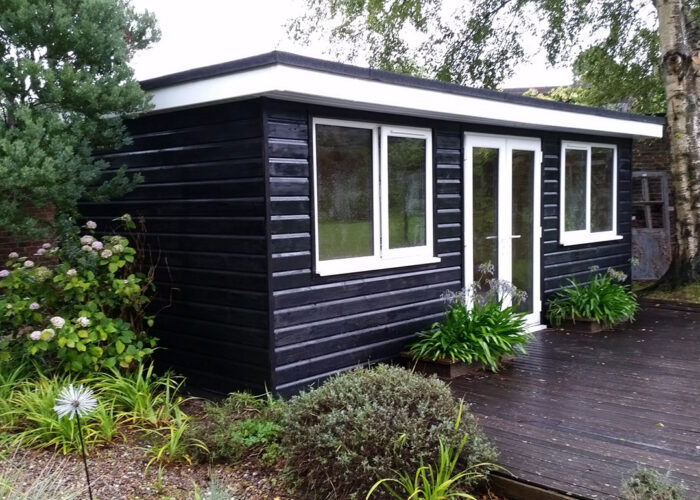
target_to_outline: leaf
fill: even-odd
[[[108,266],[108,268],[111,273],[115,273],[119,268],[118,264],[113,262],[110,262]]]
[[[116,351],[118,354],[122,354],[124,352],[126,345],[119,340],[117,340],[115,344]]]

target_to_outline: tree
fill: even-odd
[[[128,0],[0,0],[0,229],[20,237],[43,237],[53,228],[57,217],[75,217],[80,199],[99,200],[120,195],[132,189],[139,178],[127,176],[123,170],[105,172],[109,163],[95,158],[99,153],[117,149],[129,141],[122,120],[148,109],[148,97],[141,89],[128,63],[136,50],[145,48],[160,37],[153,16],[147,12],[139,15],[129,4]],[[55,215],[47,220],[36,215],[42,209]]]
[[[513,73],[513,68],[527,56],[526,40],[534,38],[545,51],[550,64],[575,59],[574,68],[580,83],[586,85],[585,101],[593,105],[627,101],[631,110],[646,113],[666,112],[671,147],[671,174],[677,223],[676,251],[669,276],[677,284],[700,279],[700,256],[698,252],[700,229],[700,147],[698,135],[698,95],[700,91],[700,0],[507,0],[465,0],[454,12],[442,7],[441,0],[307,0],[307,13],[289,24],[290,33],[295,39],[308,42],[318,38],[329,38],[334,56],[349,60],[363,56],[372,67],[427,76],[450,82],[494,88]]]

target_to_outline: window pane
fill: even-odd
[[[498,276],[498,218],[499,200],[498,196],[499,148],[489,148],[473,147],[473,154],[473,260],[474,266],[473,275],[476,280],[480,276],[479,265],[490,263],[494,266],[494,274],[488,278]]]
[[[613,227],[613,204],[614,196],[613,189],[614,149],[601,147],[591,147],[591,232],[612,231]]]
[[[566,149],[565,154],[565,231],[586,230],[586,170],[587,152],[583,150]]]
[[[400,248],[422,246],[426,245],[426,141],[423,139],[389,136],[387,140],[388,168],[389,248]]]
[[[527,292],[527,299],[519,305],[518,311],[530,313],[533,311],[533,282],[534,274],[533,263],[533,228],[534,224],[533,217],[535,204],[534,193],[535,151],[512,150],[512,232],[513,236],[512,243],[512,282],[518,289]]]
[[[316,128],[316,152],[318,217],[318,252],[320,260],[368,256],[373,255],[372,167],[373,161],[373,153],[372,130],[318,124]]]

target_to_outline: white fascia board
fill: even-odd
[[[309,103],[462,122],[480,123],[521,128],[532,128],[624,137],[662,137],[663,125],[620,118],[499,101],[364,79],[279,64],[175,85],[152,91],[155,112],[259,96],[267,96]]]

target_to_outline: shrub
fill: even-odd
[[[610,268],[605,274],[597,273],[588,285],[580,285],[573,279],[569,280],[571,286],[560,291],[549,301],[547,314],[550,323],[559,326],[565,320],[569,319],[573,321],[582,318],[588,318],[600,323],[614,324],[622,321],[633,320],[638,309],[636,295],[631,291],[629,286],[622,284],[628,277],[623,273]]]
[[[496,451],[479,428],[475,419],[468,411],[464,411],[458,429],[454,425],[460,411],[460,404],[453,397],[448,387],[436,378],[426,378],[397,367],[379,365],[371,369],[361,368],[334,377],[318,388],[303,392],[289,401],[284,420],[284,431],[281,448],[288,459],[288,468],[303,488],[321,498],[363,498],[377,480],[392,475],[393,470],[416,470],[424,464],[435,463],[439,457],[440,440],[447,446],[456,449],[466,433],[468,440],[460,460],[460,467],[466,468],[478,463],[496,461]]]
[[[632,476],[632,477],[624,482],[621,488],[621,495],[624,500],[683,500],[685,496],[682,488],[671,484],[668,474],[664,476],[653,470],[640,468]]]
[[[433,323],[431,329],[418,333],[418,340],[408,347],[410,352],[415,358],[436,360],[440,358],[469,363],[476,362],[488,367],[495,372],[499,369],[501,360],[505,356],[526,353],[524,346],[532,337],[525,332],[524,320],[525,314],[517,312],[517,306],[525,297],[524,292],[518,291],[510,282],[485,278],[494,268],[488,263],[481,266],[481,278],[458,294],[448,292],[444,295],[447,305],[444,321]]]
[[[87,233],[82,236],[76,234],[65,237],[60,248],[47,243],[38,249],[35,259],[45,265],[38,265],[28,257],[11,253],[4,269],[0,270],[0,362],[29,358],[41,361],[47,370],[58,366],[77,373],[85,373],[104,368],[131,368],[153,352],[155,340],[147,335],[143,323],[152,324],[152,318],[146,317],[144,311],[150,300],[149,295],[153,291],[152,278],[136,272],[134,263],[136,252],[126,237],[110,236],[98,239],[92,234],[95,224],[89,222]],[[127,223],[134,224],[126,216]]]

